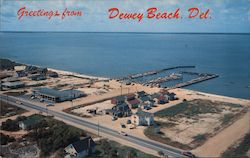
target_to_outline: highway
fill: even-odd
[[[99,125],[99,129],[98,130],[98,125],[88,121],[86,121],[71,115],[63,112],[59,112],[48,109],[45,107],[39,106],[26,101],[22,100],[22,105],[16,104],[16,101],[20,100],[19,99],[19,98],[8,96],[1,94],[0,93],[1,100],[20,107],[22,108],[25,107],[49,114],[66,121],[70,122],[89,128],[100,132],[113,137],[116,137],[137,145],[151,149],[152,150],[165,152],[164,153],[169,156],[181,158],[185,158],[185,156],[181,155],[181,150],[156,142],[142,139],[131,135],[125,136],[123,136],[116,131],[112,129],[102,126]]]

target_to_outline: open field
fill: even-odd
[[[28,111],[25,110],[20,108],[9,104],[5,102],[1,101],[0,104],[0,109],[1,119],[4,118],[16,115],[19,115]]]
[[[204,143],[210,137],[214,135],[224,128],[232,123],[242,115],[247,112],[248,109],[242,105],[223,102],[212,101],[206,100],[194,100],[192,101],[187,101],[155,113],[155,118],[158,122],[158,126],[149,128],[150,129],[145,130],[145,134],[152,139],[156,139],[165,143],[172,142],[171,145],[175,144],[179,147],[181,147],[184,149],[192,149],[197,147]],[[158,129],[158,131],[155,130]]]

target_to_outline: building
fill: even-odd
[[[71,158],[83,158],[88,156],[95,152],[95,148],[96,144],[95,143],[92,139],[91,137],[87,137],[83,139],[75,142],[69,145],[64,149],[67,154],[68,155],[64,157]]]
[[[59,102],[68,101],[81,97],[85,96],[87,95],[82,92],[77,90],[57,90],[44,87],[45,88],[35,88],[32,90],[35,97],[51,101],[55,102]]]
[[[12,82],[21,81],[16,77],[9,77],[2,79],[2,82]]]
[[[128,94],[126,97],[127,101],[134,100],[136,96],[135,94]]]
[[[48,71],[47,74],[47,76],[54,78],[55,78],[59,77],[58,73],[57,73],[53,71]]]
[[[39,115],[34,114],[36,115],[32,115],[28,117],[26,117],[28,118],[24,120],[19,122],[19,127],[24,130],[26,130],[33,126],[34,125],[39,123],[43,120],[43,116]]]
[[[137,97],[140,98],[147,96],[148,95],[144,92],[146,91],[139,91],[141,92],[137,92]]]
[[[123,96],[118,96],[116,97],[111,99],[111,104],[116,104],[114,105],[121,104],[125,103],[126,98]]]
[[[140,101],[138,99],[134,99],[132,100],[128,100],[128,102],[130,105],[132,109],[138,108],[140,104]]]
[[[165,104],[169,102],[168,98],[164,96],[161,96],[156,99],[158,104]]]
[[[32,75],[28,77],[30,79],[35,81],[46,80],[46,76],[43,74],[34,74],[36,75]]]
[[[139,110],[134,114],[131,116],[131,120],[132,124],[139,126],[150,126],[154,124],[154,117],[152,113],[147,112],[140,110],[142,109],[137,109]]]
[[[131,116],[132,112],[128,105],[125,103],[121,104],[119,104],[115,105],[112,109],[108,109],[106,110],[106,114],[110,114],[114,117],[126,117]]]
[[[26,66],[24,65],[20,65],[22,66],[14,66],[14,70],[17,71],[21,71],[25,70]]]
[[[176,100],[177,98],[176,99],[176,94],[174,93],[169,93],[168,96],[170,101]]]
[[[27,75],[24,70],[19,70],[21,71],[16,71],[13,76],[16,77],[22,77],[27,76]]]
[[[15,82],[7,82],[1,83],[1,88],[6,89],[14,89],[21,88],[25,87],[25,84],[23,82],[17,81]]]

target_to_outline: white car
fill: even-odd
[[[118,133],[124,136],[128,136],[127,133],[126,133],[123,131],[122,131]]]

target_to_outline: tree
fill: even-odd
[[[158,151],[158,155],[161,157],[163,157],[165,155],[163,151]]]
[[[127,158],[136,158],[137,156],[137,152],[136,154],[135,150],[129,150],[127,153]]]

